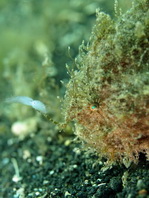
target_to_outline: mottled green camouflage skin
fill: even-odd
[[[80,52],[76,62],[77,70],[71,72],[71,78],[67,86],[67,91],[65,97],[65,117],[66,121],[75,120],[75,133],[82,139],[92,148],[96,150],[100,155],[106,157],[112,161],[124,161],[124,159],[131,161],[137,162],[140,152],[145,153],[147,159],[149,159],[149,64],[148,60],[149,56],[149,0],[136,0],[130,9],[124,14],[117,17],[117,19],[112,20],[109,15],[102,12],[97,12],[97,20],[92,32],[91,37],[87,46],[82,45],[80,48]]]

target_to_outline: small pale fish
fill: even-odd
[[[41,102],[37,100],[33,100],[32,98],[25,96],[18,96],[14,97],[11,97],[6,99],[5,102],[10,103],[19,103],[30,106],[36,110],[41,112],[41,113],[45,114],[47,113],[46,106]]]

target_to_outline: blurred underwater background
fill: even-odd
[[[1,34],[0,41],[1,45],[0,52],[0,96],[1,101],[8,97],[22,95],[38,99],[45,103],[50,113],[58,120],[60,119],[60,98],[65,94],[65,86],[62,85],[68,82],[69,76],[65,67],[66,63],[72,68],[75,64],[74,62],[79,50],[79,46],[83,41],[86,42],[89,38],[93,24],[94,24],[96,16],[96,9],[99,8],[114,17],[114,0],[109,1],[101,0],[94,0],[96,1],[88,0],[87,1],[81,0],[64,0],[60,1],[56,0],[45,0],[41,1],[37,0],[7,1],[2,0],[0,3],[0,28]],[[11,105],[4,108],[2,113],[9,117],[11,119],[24,119],[34,115],[35,113],[31,109],[20,105]],[[130,2],[128,2],[127,7],[122,0],[118,3],[125,9],[130,6]],[[1,102],[1,108],[4,106]]]

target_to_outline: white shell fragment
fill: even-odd
[[[32,98],[25,96],[17,96],[15,97],[11,97],[6,99],[5,102],[10,103],[19,103],[30,106],[38,111],[42,112],[40,113],[45,113],[45,114],[47,113],[46,106],[41,102],[37,100],[33,100]]]

